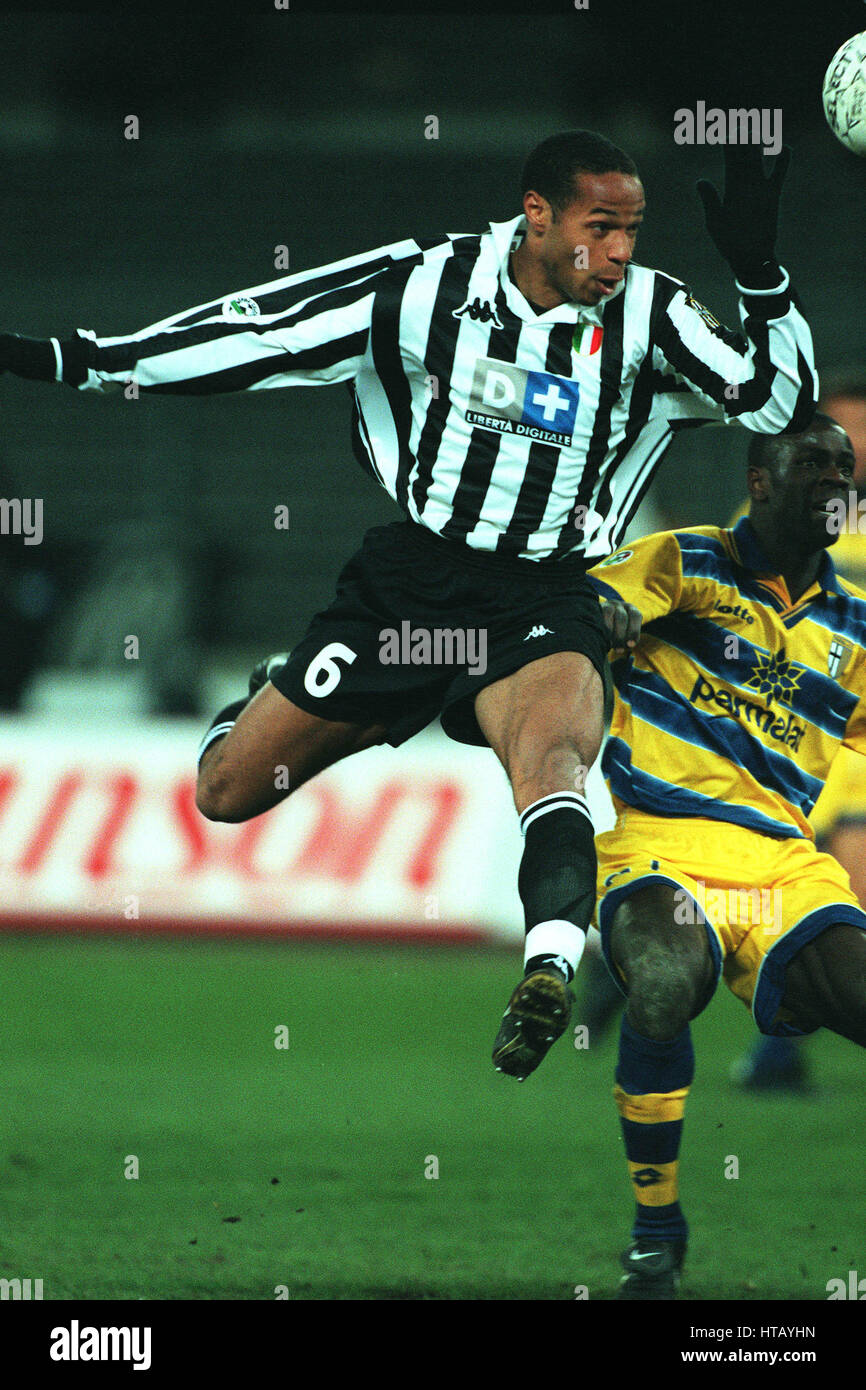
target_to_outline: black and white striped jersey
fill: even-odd
[[[478,234],[404,241],[233,294],[175,315],[130,336],[104,338],[84,330],[55,346],[58,379],[82,389],[102,390],[135,381],[141,392],[202,394],[346,382],[354,395],[352,430],[355,454],[412,520],[471,547],[540,560],[580,550],[593,562],[615,550],[677,428],[689,424],[738,422],[770,434],[810,418],[818,392],[810,331],[788,292],[787,275],[778,291],[741,293],[742,337],[721,326],[679,280],[632,263],[618,292],[594,307],[568,303],[538,314],[508,275],[509,254],[526,229],[522,216]]]

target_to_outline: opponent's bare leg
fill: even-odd
[[[624,1274],[617,1297],[627,1300],[674,1299],[686,1251],[688,1226],[678,1200],[678,1161],[686,1097],[694,1075],[694,1058],[689,1023],[707,1004],[714,988],[714,970],[705,926],[678,922],[676,890],[669,882],[649,883],[622,902],[613,919],[609,941],[611,954],[628,990],[628,1006],[621,1023],[615,1094],[636,1205],[631,1244],[622,1257]]]
[[[704,925],[678,922],[676,891],[669,882],[649,883],[629,897],[621,905],[614,916],[610,934],[610,949],[614,962],[623,975],[628,991],[626,1014],[630,1026],[643,1036],[659,1042],[674,1038],[704,1009],[714,988],[713,965]]]
[[[492,1052],[495,1066],[522,1080],[536,1068],[552,1043],[567,1028],[573,997],[567,986],[578,966],[595,900],[596,862],[593,827],[584,794],[585,778],[599,751],[603,734],[603,682],[591,661],[578,652],[562,652],[543,657],[479,692],[474,705],[479,726],[508,774],[525,841],[518,882],[526,922],[525,976],[512,995]]]
[[[313,776],[343,758],[384,741],[387,730],[383,725],[364,726],[321,719],[297,707],[268,682],[241,711],[231,731],[206,749],[199,767],[196,802],[201,813],[211,821],[242,822],[272,808]]]
[[[782,1005],[793,1014],[795,1022],[806,1029],[825,1027],[862,1046],[866,1046],[866,933],[851,924],[837,924],[826,929],[813,941],[802,948],[788,965]]]

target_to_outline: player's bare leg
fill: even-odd
[[[313,776],[347,756],[384,741],[385,726],[365,726],[325,720],[303,711],[267,682],[238,715],[230,732],[206,749],[199,766],[196,799],[199,811],[211,821],[242,822],[272,808]]]
[[[568,1025],[574,996],[567,987],[578,966],[595,900],[596,862],[593,827],[584,794],[585,778],[599,751],[603,734],[603,683],[591,660],[576,652],[561,652],[539,659],[481,691],[474,702],[478,724],[508,774],[525,841],[518,884],[526,919],[525,976],[511,996],[492,1052],[495,1066],[522,1081],[533,1071]]]
[[[628,992],[628,1005],[621,1024],[615,1093],[636,1205],[631,1244],[621,1257],[624,1271],[618,1297],[627,1300],[669,1300],[675,1298],[686,1250],[688,1227],[678,1199],[678,1158],[686,1097],[695,1071],[689,1023],[706,1005],[714,989],[714,968],[704,925],[678,922],[676,888],[668,882],[649,883],[622,902],[612,921],[609,939],[610,954]]]
[[[713,968],[705,928],[698,924],[677,922],[675,890],[669,883],[660,882],[648,885],[628,897],[617,910],[611,927],[610,948],[614,963],[623,976],[628,990],[627,1017],[632,1028],[642,1036],[658,1041],[668,1040],[678,1035],[706,1006],[714,987]]]
[[[829,927],[797,953],[787,967],[785,991],[782,998],[782,1006],[791,1011],[797,1024],[806,1030],[823,1026],[866,1048],[866,934],[852,924],[839,924]]]

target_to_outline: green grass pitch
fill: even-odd
[[[290,941],[6,937],[0,940],[3,1078],[0,1153],[0,1277],[42,1279],[45,1299],[271,1300],[282,1285],[291,1299],[572,1299],[581,1285],[592,1299],[612,1298],[633,1209],[611,1094],[615,1036],[579,1051],[568,1033],[523,1086],[495,1073],[488,1058],[501,1011],[519,971],[519,951],[308,944]],[[765,1099],[737,1094],[727,1079],[729,1063],[753,1035],[746,1011],[722,991],[694,1028],[698,1073],[687,1107],[680,1191],[693,1233],[682,1296],[694,1299],[826,1299],[826,1281],[856,1269],[863,1212],[866,1105],[859,1049],[823,1033],[808,1045],[819,1092],[813,1099]],[[288,1028],[288,1048],[275,1047],[280,1026]]]

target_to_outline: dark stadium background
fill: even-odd
[[[0,496],[43,498],[45,539],[38,547],[0,536],[0,894],[0,1041],[4,1100],[0,1117],[0,1278],[45,1279],[45,1299],[272,1300],[279,1286],[293,1299],[534,1299],[613,1298],[633,1209],[611,1096],[616,1030],[582,1053],[565,1038],[527,1087],[506,1087],[487,1061],[496,1023],[519,966],[519,943],[433,945],[440,924],[412,897],[426,943],[290,940],[266,929],[292,913],[273,889],[274,914],[255,940],[149,932],[145,889],[141,923],[121,910],[138,877],[85,884],[79,862],[103,808],[71,816],[70,849],[63,814],[39,816],[68,768],[98,781],[104,772],[181,766],[191,785],[196,739],[213,712],[242,691],[252,661],[297,640],[367,527],[400,515],[351,457],[345,387],[216,398],[105,398],[8,378],[1,379]],[[649,196],[638,259],[682,277],[725,322],[736,323],[734,285],[705,232],[695,180],[722,177],[722,150],[673,144],[674,110],[696,104],[781,108],[795,159],[785,189],[780,247],[814,330],[819,367],[864,363],[866,166],[838,145],[823,122],[820,80],[838,45],[866,25],[860,0],[825,3],[563,3],[340,7],[202,4],[65,6],[2,13],[0,331],[62,338],[80,326],[106,336],[134,331],[184,308],[275,278],[274,247],[285,245],[296,271],[417,233],[476,230],[518,214],[520,166],[530,147],[552,132],[582,126],[605,132],[635,156]],[[694,1026],[699,1073],[687,1111],[682,1193],[694,1233],[686,1290],[696,1300],[824,1300],[827,1282],[862,1267],[865,1110],[861,1055],[837,1037],[812,1044],[817,1095],[767,1100],[733,1090],[729,1065],[753,1037],[746,1012],[724,993]],[[670,524],[725,523],[743,495],[744,441],[736,430],[706,429],[680,435],[658,475],[653,499]],[[71,931],[62,932],[63,881],[24,932],[8,905],[41,877],[13,870],[21,841],[31,862],[70,863]],[[457,908],[483,876],[483,848],[511,818],[507,786],[491,759],[492,799],[480,811]],[[171,853],[241,840],[247,828],[194,826],[188,799],[185,840],[175,824]],[[129,716],[122,691],[138,677],[119,650],[125,633],[140,633],[150,691]],[[31,797],[18,841],[7,836],[9,757]],[[363,807],[375,751],[350,767],[337,805]],[[445,753],[421,736],[407,755],[403,792]],[[348,817],[326,888],[352,902],[341,877],[355,822]],[[147,825],[163,834],[168,813],[151,787]],[[465,791],[482,766],[458,749]],[[274,1025],[290,1029],[291,1049],[274,1051]],[[141,1159],[141,1180],[124,1180],[128,1155]],[[140,118],[140,139],[122,138],[128,114]],[[429,1154],[442,1160],[439,1182],[423,1175]],[[738,1183],[723,1180],[730,1154],[742,1164]],[[291,509],[287,533],[272,524],[279,504]],[[423,138],[429,114],[439,117],[439,139]]]

